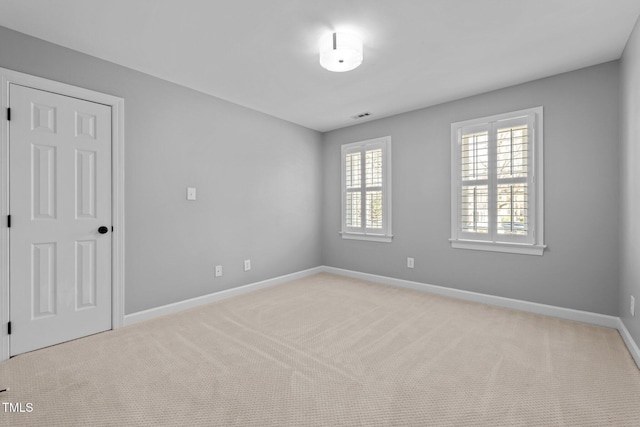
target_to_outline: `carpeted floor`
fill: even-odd
[[[32,413],[6,414],[0,405],[0,425],[23,426],[162,426],[489,426],[640,426],[640,373],[616,330],[462,301],[325,274],[322,274],[19,356],[0,364],[0,388],[9,387],[10,391],[0,394],[0,402],[32,403]]]

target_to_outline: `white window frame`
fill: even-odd
[[[368,140],[346,144],[342,145],[341,150],[341,190],[342,225],[340,233],[343,239],[362,240],[378,242],[391,242],[393,237],[392,232],[392,215],[391,208],[392,204],[391,185],[391,136],[385,136]],[[346,200],[346,155],[356,152],[361,152],[363,161],[365,157],[365,151],[382,148],[382,172],[383,176],[381,189],[383,194],[383,221],[382,229],[367,229],[365,226],[365,211],[364,206],[366,189],[364,175],[364,167],[362,167],[362,178],[361,199],[363,204],[362,211],[362,227],[358,228],[347,227],[346,218],[347,213]]]
[[[544,255],[544,216],[543,143],[543,106],[475,119],[451,123],[451,244],[453,248],[535,255]],[[528,218],[529,232],[527,236],[500,234],[496,231],[498,226],[496,201],[497,185],[502,181],[507,184],[515,179],[498,179],[496,171],[496,137],[498,127],[509,126],[509,122],[516,124],[528,123],[530,131],[528,170],[526,181],[528,188]],[[489,172],[487,182],[482,184],[489,186],[489,224],[487,233],[463,232],[460,225],[460,201],[462,188],[461,165],[461,153],[462,135],[483,130],[489,130]]]

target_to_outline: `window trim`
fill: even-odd
[[[341,229],[340,234],[343,239],[352,240],[359,240],[390,243],[393,239],[392,228],[392,201],[391,186],[392,178],[391,169],[392,165],[391,148],[391,136],[387,136],[345,144],[341,145]],[[382,191],[383,195],[383,231],[378,233],[370,231],[363,227],[362,231],[357,231],[349,230],[346,224],[346,167],[345,160],[348,153],[361,150],[364,152],[369,147],[375,147],[377,146],[381,147],[383,151],[382,163],[383,173]]]
[[[451,123],[451,236],[450,240],[452,248],[534,255],[543,255],[545,247],[544,240],[544,205],[543,122],[543,106],[474,119]],[[534,187],[530,206],[533,217],[531,222],[533,238],[530,242],[524,242],[520,239],[507,237],[503,240],[497,240],[497,234],[487,234],[492,240],[484,239],[479,235],[469,235],[465,237],[460,228],[460,205],[459,200],[461,188],[460,151],[461,132],[463,128],[487,128],[494,129],[499,122],[512,121],[516,119],[533,120],[532,127],[533,134],[530,157],[530,179]],[[491,181],[491,187],[497,183],[497,178]],[[490,219],[491,223],[495,222],[494,214]],[[495,213],[495,209],[490,209],[490,214]]]

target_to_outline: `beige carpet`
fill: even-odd
[[[616,330],[509,310],[329,275],[321,274],[191,310],[19,356],[0,364],[0,389],[9,386],[11,391],[0,394],[0,402],[33,403],[32,413],[7,414],[0,405],[0,425],[19,426],[169,425],[174,426],[528,426],[640,426],[640,373]]]

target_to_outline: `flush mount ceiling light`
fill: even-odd
[[[356,68],[362,63],[363,57],[363,47],[362,42],[359,37],[349,33],[334,32],[328,34],[321,39],[319,44],[320,58],[320,63],[322,67],[330,71],[337,72],[343,72],[352,70]]]

